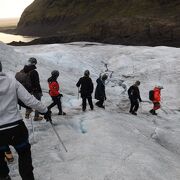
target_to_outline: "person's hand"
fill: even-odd
[[[60,98],[63,97],[63,96],[64,95],[60,94],[56,97]]]
[[[46,119],[48,121],[52,121],[51,117],[51,113],[53,113],[49,110],[45,113],[44,114],[44,119]]]
[[[104,100],[106,100],[107,99],[105,95]]]

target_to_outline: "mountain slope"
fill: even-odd
[[[145,44],[148,45],[160,43],[158,44],[178,44],[180,39],[180,4],[179,0],[136,0],[110,0],[67,0],[35,0],[30,6],[26,8],[21,17],[17,27],[17,32],[20,34],[42,36],[60,36],[62,41],[70,40],[88,40],[112,43],[139,44],[141,45]]]

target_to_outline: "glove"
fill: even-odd
[[[59,98],[64,97],[62,96],[64,95],[60,94],[56,97]]]
[[[49,110],[45,113],[44,114],[44,120],[45,118],[47,122],[48,121],[52,122],[51,115],[52,112]]]
[[[104,100],[106,100],[107,99],[105,95]]]

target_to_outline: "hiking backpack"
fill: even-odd
[[[149,100],[153,101],[154,99],[154,90],[150,90],[149,93]]]
[[[24,86],[26,90],[30,92],[32,88],[30,76],[30,73],[25,73],[22,69],[21,71],[16,73],[15,77],[17,81],[18,81]]]

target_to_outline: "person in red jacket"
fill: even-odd
[[[49,93],[53,101],[53,103],[52,103],[48,106],[48,110],[49,110],[56,105],[58,106],[59,111],[58,115],[65,115],[66,113],[62,111],[61,100],[62,94],[59,93],[59,85],[57,81],[57,79],[59,75],[59,71],[55,70],[51,72],[51,76],[48,80],[49,88]]]
[[[153,109],[150,110],[150,113],[154,115],[157,115],[156,110],[158,110],[161,106],[160,107],[161,95],[161,89],[163,89],[163,87],[161,86],[155,86],[154,90],[152,91],[154,91],[153,98],[153,102],[152,100],[153,104]]]

